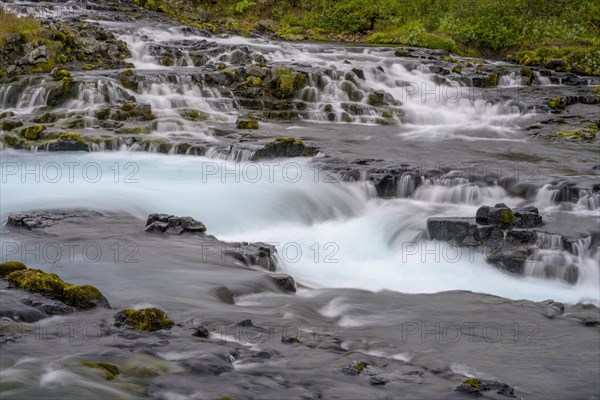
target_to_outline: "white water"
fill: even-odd
[[[2,165],[3,189],[0,198],[3,213],[39,208],[89,207],[108,211],[123,210],[144,218],[153,211],[191,216],[206,223],[209,232],[224,240],[239,241],[263,241],[276,243],[285,269],[301,282],[320,287],[352,287],[374,290],[388,289],[411,293],[433,292],[458,289],[489,293],[514,299],[544,300],[548,298],[571,303],[585,299],[598,304],[598,280],[583,280],[575,285],[533,277],[512,277],[485,263],[482,254],[441,243],[424,240],[426,219],[433,216],[473,216],[479,203],[504,202],[513,207],[518,200],[506,196],[503,190],[490,190],[477,197],[471,196],[472,188],[464,188],[465,195],[456,196],[457,187],[441,186],[410,198],[389,200],[375,199],[373,187],[363,182],[340,184],[315,182],[315,173],[305,161],[282,160],[273,168],[261,164],[243,163],[237,164],[198,157],[117,152],[82,155],[38,153],[33,161],[27,154],[4,151]],[[66,162],[76,162],[71,184],[67,167],[61,168],[62,176],[57,180],[56,166]],[[39,164],[36,182],[35,164]],[[26,167],[30,173],[23,176]]]

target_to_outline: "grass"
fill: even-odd
[[[33,17],[22,17],[20,18],[13,14],[5,12],[5,10],[0,6],[0,46],[6,46],[7,36],[11,34],[21,34],[26,42],[35,42],[41,40],[42,38],[40,34],[42,27],[40,23]]]

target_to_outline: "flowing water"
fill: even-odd
[[[66,240],[95,241],[109,247],[112,236],[137,243],[142,262],[133,264],[102,262],[79,269],[76,262],[45,265],[42,259],[27,263],[47,270],[56,267],[64,280],[97,285],[116,308],[151,304],[170,310],[169,314],[187,322],[197,317],[194,308],[216,320],[229,317],[232,324],[250,314],[255,319],[284,318],[305,322],[321,318],[336,321],[351,332],[345,347],[396,362],[412,360],[406,349],[388,349],[382,344],[388,331],[380,330],[381,339],[361,347],[360,341],[368,326],[385,326],[389,319],[417,318],[419,305],[403,316],[395,315],[395,303],[422,302],[423,310],[433,310],[442,302],[471,308],[469,300],[456,300],[452,291],[483,293],[513,300],[600,304],[600,255],[597,238],[600,209],[599,193],[584,189],[571,202],[550,181],[574,169],[593,180],[597,151],[575,144],[563,147],[539,142],[527,137],[522,128],[541,113],[518,92],[525,78],[517,70],[500,76],[498,90],[505,90],[502,101],[489,101],[481,90],[457,79],[441,86],[427,59],[397,58],[392,48],[344,44],[276,42],[232,36],[206,37],[202,32],[161,24],[93,20],[127,43],[136,75],[144,78],[135,90],[126,88],[112,75],[101,71],[75,72],[77,98],[55,108],[48,108],[48,77],[33,76],[0,85],[0,108],[24,116],[58,110],[64,118],[83,118],[82,135],[99,132],[97,112],[108,105],[127,103],[133,98],[150,105],[156,118],[147,137],[176,140],[183,138],[207,147],[207,152],[179,154],[175,146],[165,153],[157,143],[132,143],[125,138],[94,144],[92,153],[60,153],[1,150],[2,171],[1,211],[3,222],[9,213],[44,208],[89,208],[117,216],[113,222],[100,221],[96,227],[86,225],[58,231]],[[245,64],[291,65],[308,72],[308,84],[294,99],[305,104],[299,120],[293,123],[261,122],[267,134],[299,137],[322,150],[318,157],[252,162],[253,148],[232,148],[215,133],[229,128],[245,107],[235,94],[206,83],[205,69],[219,64],[234,65],[241,56]],[[537,206],[545,219],[578,239],[567,244],[561,232],[537,233],[539,250],[526,262],[525,276],[513,276],[485,262],[485,251],[429,240],[425,223],[432,217],[472,217],[480,205]],[[41,396],[46,389],[58,398],[106,397],[129,398],[141,396],[133,383],[111,386],[72,366],[71,358],[98,353],[124,360],[122,349],[100,334],[97,342],[57,343],[56,351],[34,344],[23,354],[11,351],[2,361],[2,376],[10,396]],[[228,271],[210,265],[198,272],[194,239],[176,239],[161,251],[164,241],[141,235],[146,215],[156,212],[191,216],[207,224],[208,233],[228,242],[259,241],[276,245],[281,269],[302,285],[294,301],[277,294],[260,294],[261,284],[253,271]],[[320,168],[330,160],[379,159],[436,171],[431,177],[402,175],[393,198],[381,198],[364,174],[352,180]],[[177,375],[185,363],[199,357],[183,339],[175,339],[164,349],[139,355],[134,365],[156,363],[155,368]],[[466,365],[451,363],[453,356],[441,347],[439,360],[421,347],[420,365],[451,364],[451,374],[495,378],[502,371],[478,355],[465,355]],[[197,391],[188,377],[176,382],[152,382],[153,398],[205,398],[220,393],[209,379],[204,381],[203,391]],[[23,14],[31,11],[60,18],[66,12],[91,18],[76,4],[29,7],[30,3],[2,4],[10,11]],[[219,304],[210,290],[223,281],[241,289],[236,306]],[[3,229],[3,254],[13,243],[28,244],[52,240]],[[381,109],[372,105],[372,95],[383,92],[390,96],[392,125],[381,125]],[[521,196],[500,183],[506,176],[530,186],[533,193]],[[546,376],[533,392],[551,396],[560,385]],[[502,376],[520,382],[529,366],[515,361],[514,371]],[[191,108],[207,115],[201,122],[184,119],[180,114]],[[592,394],[596,386],[572,373],[569,379]],[[87,323],[97,318],[110,321],[111,312],[95,311],[83,315]],[[158,49],[170,49],[174,66],[162,66]],[[537,87],[559,86],[537,73],[532,84]],[[511,162],[511,154],[536,154],[536,161]],[[240,372],[254,369],[254,364],[234,364],[242,380],[252,376]],[[502,319],[510,317],[502,302],[490,296]],[[375,305],[368,305],[363,290],[374,292]],[[75,320],[74,316],[51,317],[56,324]],[[411,297],[402,294],[441,293],[432,297]],[[39,387],[24,389],[23,382],[34,379]],[[515,349],[511,356],[516,360],[521,353],[537,349]],[[574,281],[569,276],[570,265],[580,270]],[[145,338],[148,349],[164,344]],[[302,375],[293,378],[301,395]],[[387,307],[380,314],[375,306],[379,301]],[[198,59],[197,46],[208,50]],[[594,353],[585,362],[593,365]]]

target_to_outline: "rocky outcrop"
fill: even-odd
[[[171,328],[174,324],[174,322],[168,318],[167,314],[164,311],[157,308],[147,308],[143,309],[126,309],[114,315],[115,322],[114,325],[118,327],[127,327],[133,329],[150,332]]]
[[[147,220],[145,230],[148,232],[152,232],[174,234],[179,235],[184,233],[203,234],[206,230],[206,226],[202,223],[190,217],[178,217],[166,214],[150,214]]]
[[[270,159],[288,157],[310,157],[317,154],[317,148],[313,147],[307,146],[300,140],[293,138],[277,138],[277,139],[268,143],[254,153],[253,160]]]
[[[9,214],[8,216],[7,225],[17,227],[22,227],[31,230],[44,229],[52,226],[58,223],[67,222],[71,222],[75,223],[85,218],[91,218],[101,216],[102,214],[95,211],[83,210],[40,210],[36,211],[24,212]]]

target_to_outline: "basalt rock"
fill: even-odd
[[[8,215],[7,226],[22,227],[30,230],[34,230],[47,228],[58,223],[67,222],[75,223],[84,218],[91,218],[101,216],[102,214],[95,211],[83,210],[38,210],[40,211],[21,212]]]
[[[153,232],[173,234],[179,235],[185,233],[205,234],[206,226],[202,223],[190,217],[177,217],[172,215],[162,214],[150,214],[147,220],[145,230],[148,232]]]
[[[279,138],[268,143],[262,148],[256,151],[253,156],[254,160],[278,158],[281,157],[310,157],[316,155],[317,149],[313,147],[306,146],[302,141],[294,138]]]

